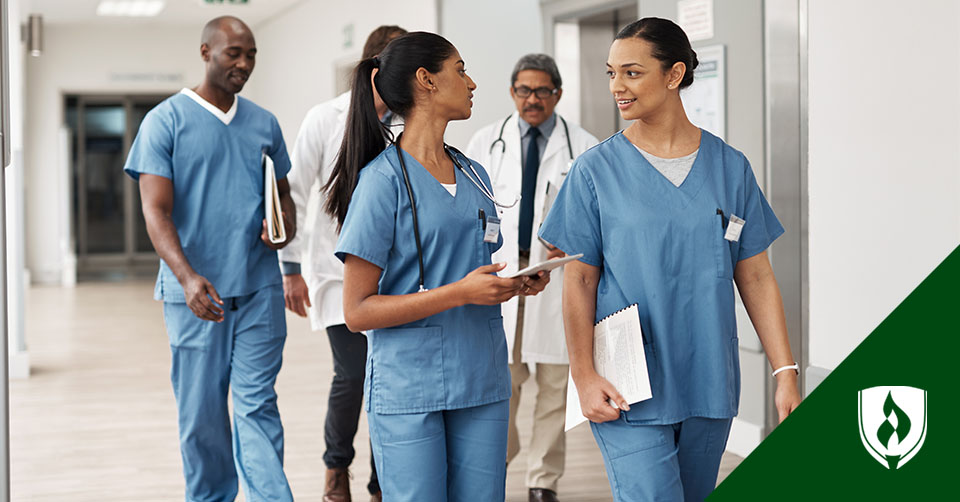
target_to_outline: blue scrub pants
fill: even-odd
[[[732,419],[714,419],[695,417],[677,423],[665,425],[643,425],[630,423],[623,412],[618,420],[598,424],[590,423],[596,441],[601,450],[614,498],[616,502],[665,501],[690,502],[703,500],[714,490],[722,455],[725,449]]]
[[[392,415],[368,413],[368,420],[380,486],[385,500],[392,502],[444,502],[477,501],[492,502],[505,500],[506,457],[509,399],[493,403],[469,408],[424,413]]]
[[[171,378],[178,408],[181,451],[185,477],[187,502],[232,501],[236,499],[238,472],[247,501],[293,501],[292,495],[283,471],[283,433],[274,386],[280,368],[286,330],[282,288],[278,285],[264,288],[246,296],[224,299],[224,320],[220,323],[202,320],[196,317],[185,303],[164,303],[164,315],[172,352]],[[228,390],[232,391],[234,425],[232,439],[227,398]]]

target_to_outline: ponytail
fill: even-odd
[[[419,68],[423,68],[432,73],[438,73],[442,68],[443,62],[455,52],[454,46],[440,35],[424,32],[414,32],[391,40],[379,55],[361,60],[356,67],[354,73],[351,100],[342,144],[330,178],[321,190],[326,194],[325,211],[336,220],[338,233],[342,227],[353,192],[357,184],[360,170],[386,149],[386,137],[393,138],[390,129],[381,123],[374,105],[373,82],[381,99],[394,114],[405,118],[414,105],[413,81]],[[374,79],[370,79],[374,69],[379,69]]]
[[[379,66],[377,57],[362,59],[355,68],[354,73],[351,98],[342,143],[329,180],[321,189],[326,194],[325,211],[337,221],[337,231],[339,232],[344,222],[351,198],[358,181],[360,169],[375,158],[386,148],[384,127],[381,123],[375,107],[371,77],[373,70]]]

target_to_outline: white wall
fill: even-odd
[[[474,99],[473,114],[467,121],[451,123],[447,130],[446,142],[464,149],[473,133],[487,124],[500,121],[515,110],[515,105],[509,95],[511,72],[518,59],[525,54],[543,51],[542,23],[539,2],[535,0],[488,0],[481,2],[470,0],[443,0],[441,10],[441,34],[450,40],[458,49],[465,62],[467,72],[478,86]]]
[[[258,48],[258,62],[246,91],[247,95],[275,114],[279,121],[289,148],[293,146],[301,121],[311,106],[335,97],[334,65],[349,63],[359,59],[368,34],[380,25],[398,25],[410,31],[436,31],[436,2],[432,0],[367,0],[352,3],[327,0],[308,0],[262,23],[253,26]],[[345,41],[351,38],[344,34],[352,26],[352,47],[345,47]]]
[[[59,237],[70,221],[64,221],[62,205],[70,200],[67,190],[57,188],[57,181],[63,174],[59,170],[58,133],[64,118],[64,95],[70,93],[173,93],[184,86],[193,86],[199,83],[204,71],[199,54],[200,26],[182,27],[146,24],[127,25],[112,24],[95,26],[71,25],[45,25],[43,55],[37,58],[29,57],[26,64],[28,81],[25,156],[26,224],[27,266],[35,283],[59,283],[65,260]]]
[[[438,25],[436,0],[367,0],[361,3],[346,4],[320,0],[308,0],[285,12],[253,27],[259,50],[257,67],[248,86],[248,95],[277,115],[290,148],[304,115],[312,105],[334,97],[334,66],[359,58],[366,35],[381,24],[396,24],[410,30],[438,31],[457,47],[465,61],[467,72],[478,84],[471,120],[450,123],[446,138],[453,145],[464,148],[474,132],[488,123],[502,119],[514,109],[509,96],[509,77],[516,60],[525,53],[543,51],[539,3],[535,0],[492,0],[480,3],[468,0],[444,0],[440,2],[441,19]],[[353,25],[353,47],[344,47],[345,28]]]
[[[960,242],[960,34],[960,3],[950,0],[930,1],[908,8],[899,0],[850,0],[842,2],[811,1],[809,5],[809,180],[810,364],[831,370],[857,346]]]

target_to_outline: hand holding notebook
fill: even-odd
[[[594,326],[594,366],[597,373],[611,383],[630,405],[651,398],[652,394],[643,344],[638,307],[634,304],[603,319]],[[565,432],[587,420],[582,411],[578,391],[570,373],[568,380],[565,425]]]
[[[286,230],[281,207],[273,160],[268,155],[262,154],[262,163],[264,170],[264,195],[265,217],[267,229],[267,234],[271,243],[276,244],[282,243],[287,240]]]

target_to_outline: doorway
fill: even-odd
[[[147,232],[141,208],[139,188],[135,182],[123,173],[123,167],[134,138],[145,115],[167,96],[154,95],[67,95],[66,100],[66,124],[69,130],[71,169],[72,220],[74,250],[77,257],[77,280],[121,279],[128,277],[147,277],[155,274],[158,260]]]
[[[637,1],[609,3],[574,12],[561,13],[551,18],[553,30],[552,37],[555,58],[564,81],[564,98],[558,105],[558,113],[579,124],[596,137],[602,139],[610,136],[626,126],[619,114],[614,101],[610,96],[605,66],[611,42],[622,27],[638,18]]]

